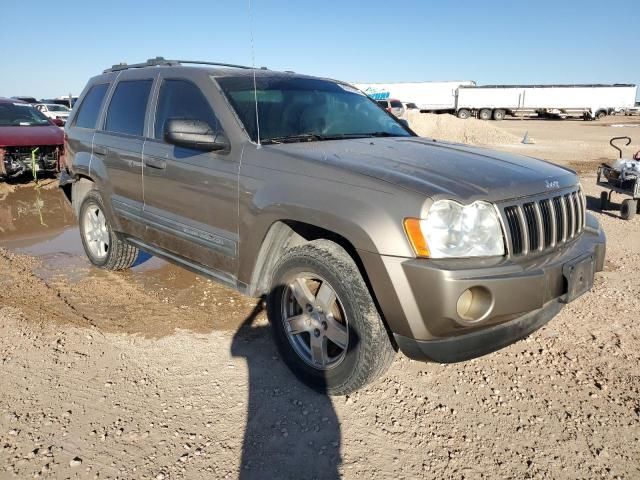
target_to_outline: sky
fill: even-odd
[[[534,0],[380,1],[234,0],[126,1],[58,0],[0,0],[0,96],[28,95],[43,98],[80,92],[88,79],[111,65],[124,61],[132,64],[157,56],[175,59],[194,59],[253,65],[251,39],[253,33],[255,65],[358,82],[474,80],[480,84],[611,83],[640,83],[640,0]]]

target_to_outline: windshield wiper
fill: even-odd
[[[323,140],[348,139],[362,138],[383,137],[390,137],[401,136],[392,133],[380,131],[378,132],[356,133],[349,133],[329,135],[323,136]]]
[[[261,143],[265,144],[274,143],[278,144],[283,143],[291,143],[302,142],[317,141],[326,139],[324,136],[316,134],[310,133],[304,133],[302,134],[293,135],[285,136],[273,137],[261,140]]]
[[[276,143],[274,144],[289,143],[319,141],[362,138],[385,137],[389,137],[402,136],[397,134],[381,131],[376,132],[358,133],[349,133],[325,135],[311,133],[307,133],[287,136],[273,137],[261,140],[262,144],[267,144]]]
[[[356,134],[350,134],[350,136],[369,137],[387,137],[402,136],[388,132],[380,131],[377,132],[371,132]]]

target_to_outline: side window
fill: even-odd
[[[103,101],[109,85],[107,84],[97,84],[90,88],[90,89],[79,106],[79,110],[76,116],[74,125],[78,127],[84,128],[95,129],[97,120]]]
[[[184,119],[199,120],[207,122],[215,133],[221,132],[221,128],[217,119],[208,102],[199,88],[191,82],[186,80],[179,80],[169,79],[163,81],[159,95],[158,103],[155,120],[154,137],[161,140],[163,139],[166,122],[170,119]]]
[[[105,126],[105,130],[111,132],[139,136],[143,135],[146,108],[152,84],[152,79],[142,80],[122,81],[118,83],[111,99],[107,112],[107,116]]]

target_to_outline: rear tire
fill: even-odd
[[[382,375],[392,363],[395,354],[395,350],[366,285],[354,261],[345,250],[333,242],[326,240],[317,240],[289,249],[276,264],[267,301],[268,316],[271,323],[275,342],[284,361],[298,379],[320,393],[332,395],[345,395],[357,390]]]
[[[637,207],[637,201],[633,199],[625,199],[622,203],[620,210],[620,214],[622,219],[626,220],[630,220],[636,215]]]
[[[506,115],[506,114],[505,110],[501,109],[497,109],[493,111],[493,120],[498,121],[500,121],[504,119]]]
[[[597,120],[599,120],[605,117],[608,114],[605,111],[601,110],[596,113],[595,118]]]
[[[86,254],[93,265],[109,270],[120,270],[129,268],[134,264],[138,256],[139,250],[125,241],[118,233],[113,230],[105,213],[104,204],[100,195],[97,190],[90,190],[82,201],[79,212],[79,226],[82,243]]]
[[[490,120],[492,117],[492,111],[489,109],[481,109],[478,114],[478,118],[482,120]]]
[[[608,208],[609,203],[608,198],[608,193],[603,191],[600,195],[600,210],[605,212]]]
[[[457,113],[457,117],[461,119],[468,119],[470,116],[470,111],[467,109],[466,109],[462,108],[464,109],[459,109]]]

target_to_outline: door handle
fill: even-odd
[[[106,147],[98,145],[94,145],[93,148],[93,153],[94,155],[103,156],[107,154],[107,150]]]
[[[160,169],[165,169],[166,167],[166,161],[158,159],[149,158],[145,158],[144,160],[144,164],[149,167],[151,168]]]

